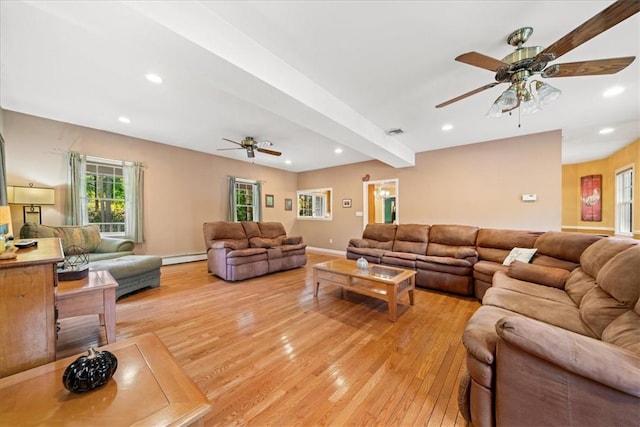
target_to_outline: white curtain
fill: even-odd
[[[88,224],[87,209],[86,205],[87,201],[86,194],[86,156],[76,152],[68,152],[68,187],[66,204],[65,209],[65,223],[68,225],[84,225]]]
[[[129,238],[133,239],[136,243],[143,243],[145,239],[144,236],[144,209],[143,202],[144,198],[143,189],[144,189],[143,168],[142,164],[137,162],[123,162],[123,170],[125,190],[125,202],[126,206],[125,215],[125,235]]]

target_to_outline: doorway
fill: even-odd
[[[397,178],[388,180],[368,181],[363,183],[363,227],[372,223],[399,223],[399,181]]]

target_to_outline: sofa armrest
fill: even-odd
[[[564,289],[566,281],[570,274],[570,271],[563,269],[525,263],[517,260],[511,263],[506,272],[508,276],[516,279],[535,283],[560,289]]]
[[[496,324],[496,331],[498,335],[498,364],[499,362],[499,350],[502,340],[511,347],[540,359],[544,360],[561,369],[591,380],[632,396],[640,397],[640,357],[627,350],[617,347],[613,345],[535,320],[520,316],[509,316],[499,320]]]
[[[358,238],[352,238],[354,239],[350,239],[348,246],[360,248],[368,248],[369,246],[368,242],[366,240]]]
[[[302,236],[290,236],[286,238],[285,238],[282,243],[284,245],[295,245],[300,244],[304,241],[303,240]]]
[[[222,249],[237,250],[238,248],[237,244],[235,242],[227,241],[216,241],[211,245],[211,249]]]
[[[101,237],[100,243],[97,247],[94,252],[97,253],[127,252],[133,251],[135,246],[135,242],[130,239],[121,238],[105,237]]]

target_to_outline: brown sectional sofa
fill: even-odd
[[[516,262],[493,274],[493,286],[487,289],[482,300],[482,305],[470,319],[463,335],[463,343],[467,350],[466,371],[460,382],[459,397],[460,412],[476,427],[489,426],[532,426],[551,425],[574,426],[610,426],[639,425],[640,419],[640,242],[631,239],[601,238],[590,244],[573,233],[554,233],[539,244],[549,252],[531,264]],[[575,269],[569,267],[577,255],[579,261]]]
[[[370,262],[416,270],[416,286],[469,296],[476,295],[480,300],[491,285],[494,273],[508,269],[503,262],[513,248],[535,248],[536,252],[531,261],[535,265],[553,267],[571,271],[579,266],[580,256],[585,249],[603,236],[584,233],[567,233],[555,231],[541,232],[521,230],[484,229],[467,225],[379,224],[370,224],[365,227],[362,238],[350,239],[345,255],[349,259],[365,258]]]
[[[203,232],[205,244],[207,249],[208,271],[227,281],[237,281],[259,276],[274,272],[296,268],[305,265],[307,261],[306,248],[301,236],[287,237],[283,224],[276,222],[231,222],[219,221],[203,223]]]

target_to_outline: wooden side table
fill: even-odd
[[[71,281],[60,281],[57,286],[55,299],[58,312],[58,319],[93,314],[99,314],[100,323],[105,326],[108,345],[116,341],[116,312],[115,307],[117,282],[107,270],[102,271],[89,271],[87,278]]]
[[[85,426],[103,425],[118,426],[176,426],[203,425],[203,416],[212,409],[206,397],[181,368],[168,350],[155,334],[149,333],[99,348],[113,353],[118,358],[118,367],[112,379],[102,388],[78,395],[68,391],[62,385],[62,375],[66,367],[80,355],[73,356],[4,378],[0,379],[0,424],[19,426],[32,425]]]

